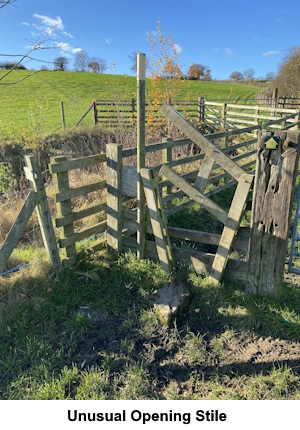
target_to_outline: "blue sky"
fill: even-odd
[[[61,54],[69,57],[71,69],[75,53],[82,48],[92,57],[104,58],[109,66],[115,63],[114,73],[123,74],[130,74],[130,62],[128,57],[133,51],[137,50],[150,55],[150,48],[146,33],[154,34],[159,20],[164,34],[169,34],[174,37],[183,71],[193,63],[199,63],[210,67],[213,79],[227,79],[233,70],[242,72],[249,68],[254,68],[256,78],[264,76],[269,72],[276,72],[278,65],[290,46],[300,45],[299,19],[300,15],[300,0],[281,1],[277,0],[227,1],[186,1],[151,0],[147,1],[89,0],[78,2],[67,0],[17,0],[14,4],[0,10],[0,54],[23,54],[33,41],[44,36],[46,28],[52,27],[51,44],[55,47],[64,42],[63,49],[49,50],[34,53],[36,58],[51,61]],[[26,61],[26,68],[39,68],[40,64]]]

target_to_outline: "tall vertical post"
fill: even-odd
[[[53,173],[52,175],[55,194],[62,193],[70,189],[69,184],[68,170],[60,173]],[[75,263],[77,258],[76,249],[76,244],[74,243],[65,247],[63,253],[65,258],[62,261],[63,267],[66,268]],[[59,217],[63,217],[72,213],[71,199],[70,199],[59,202],[56,203],[57,215]],[[61,239],[64,239],[74,234],[74,226],[72,221],[70,224],[64,226],[61,230]],[[51,164],[67,160],[65,156],[57,156],[50,159]],[[51,166],[50,171],[51,173]]]
[[[137,171],[138,175],[137,186],[137,198],[138,200],[137,217],[138,228],[137,233],[137,258],[141,259],[145,258],[145,197],[140,172],[145,166],[145,89],[146,67],[146,55],[138,52],[137,57]]]
[[[169,142],[169,146],[168,147],[163,149],[162,152],[162,163],[166,164],[170,167],[171,167],[172,159],[172,148],[171,144],[173,141],[173,139],[168,137],[167,138],[163,138],[163,142]],[[172,190],[172,186],[170,185],[165,187],[162,190],[162,197],[166,197],[170,194]],[[172,201],[168,201],[166,206],[169,210],[172,206]]]
[[[98,121],[98,114],[97,103],[95,100],[93,103],[93,113],[94,121],[94,125],[97,125]]]
[[[122,252],[122,145],[111,143],[106,145],[107,169],[107,244],[118,252]]]
[[[226,132],[226,126],[227,128],[226,122],[226,118],[227,102],[223,103],[221,115],[221,128],[223,132]],[[224,148],[228,146],[228,136],[226,136],[222,139],[223,141]]]
[[[205,102],[204,97],[200,96],[199,98],[198,96],[198,121],[200,125],[203,123],[204,123],[205,111]]]
[[[275,137],[271,131],[262,131],[259,136],[252,211],[249,258],[246,292],[252,294],[280,297],[283,281],[289,233],[289,227],[295,181],[297,175],[300,145],[299,132],[293,131],[275,131]],[[279,146],[274,149],[274,137]],[[268,149],[269,142],[272,149]]]
[[[36,157],[33,153],[25,156],[25,161],[27,168],[32,171],[33,181],[30,181],[32,190],[36,192],[38,197],[38,202],[36,207],[43,240],[45,248],[48,254],[52,264],[53,268],[57,271],[61,270],[61,265],[59,253],[57,246],[56,239],[51,217],[50,211],[46,194],[40,166]]]
[[[64,106],[63,102],[61,100],[61,107],[62,123],[63,129],[64,131],[66,126],[65,121]]]

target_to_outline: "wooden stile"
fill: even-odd
[[[167,273],[171,273],[173,266],[173,256],[170,239],[169,238],[166,221],[162,205],[162,202],[157,184],[157,173],[150,169],[141,169],[140,173],[142,178],[146,200],[149,212],[151,224],[155,240],[157,252],[162,267]]]

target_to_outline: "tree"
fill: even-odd
[[[133,51],[128,57],[131,63],[131,65],[130,70],[135,73],[137,69],[137,54],[141,52],[139,51]]]
[[[95,57],[89,59],[88,67],[92,72],[93,73],[98,73],[96,72],[102,73],[107,69],[107,65],[106,60],[99,58],[95,58]]]
[[[238,71],[233,71],[235,72],[232,72],[229,78],[232,80],[239,81],[241,81],[243,79],[243,75],[242,73]]]
[[[253,68],[248,68],[250,69],[245,70],[243,74],[244,75],[244,79],[247,80],[252,81],[254,79],[255,71]]]
[[[190,78],[197,79],[197,80],[205,76],[206,67],[200,64],[198,64],[192,63],[189,69],[188,74]]]
[[[77,52],[75,56],[74,67],[75,65],[75,70],[82,71],[80,72],[85,72],[88,65],[89,58],[88,54],[85,50],[81,50]]]
[[[212,79],[211,74],[211,70],[209,69],[207,69],[203,78],[203,80],[207,81],[211,81]]]
[[[292,97],[300,97],[300,46],[290,48],[280,64],[278,74],[274,85],[279,89],[279,95],[283,96]]]
[[[274,72],[268,72],[266,75],[266,81],[272,82],[274,81],[276,77]]]
[[[68,58],[61,56],[59,57],[57,57],[54,61],[54,70],[59,71],[66,71],[68,67],[69,62]]]

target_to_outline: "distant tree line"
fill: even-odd
[[[9,70],[13,68],[13,67],[17,70],[27,70],[25,66],[22,64],[18,64],[15,62],[0,62],[0,70]]]
[[[250,81],[250,82],[255,80],[260,81],[267,81],[272,82],[274,81],[276,76],[274,72],[271,72],[267,73],[265,77],[255,78],[255,71],[253,68],[249,68],[242,73],[239,71],[233,71],[229,77],[230,80],[237,81]]]

